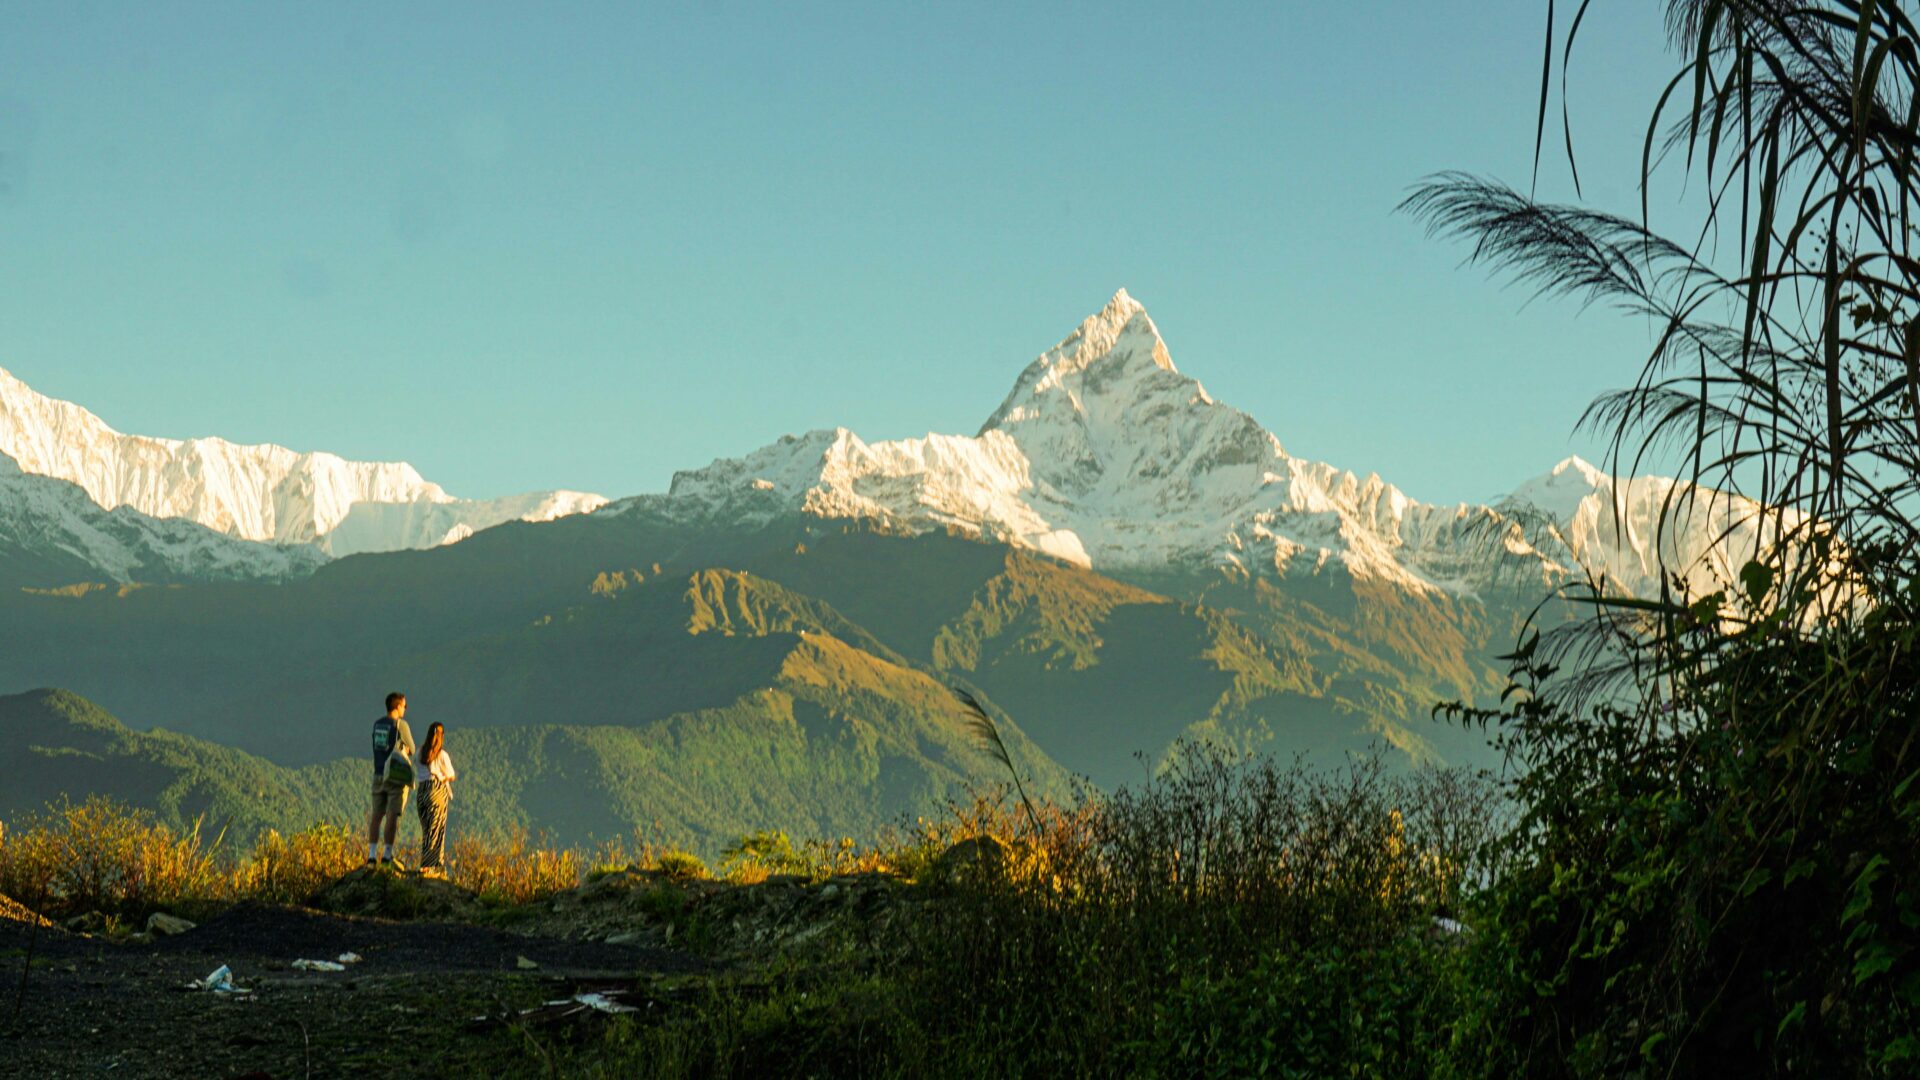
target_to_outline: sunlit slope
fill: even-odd
[[[0,596],[0,691],[58,684],[82,693],[135,723],[190,732],[297,766],[350,752],[387,689],[405,688],[420,714],[464,727],[637,725],[688,712],[731,708],[750,692],[776,687],[806,635],[822,635],[924,681],[853,686],[868,702],[963,682],[1005,709],[1053,761],[1107,785],[1139,775],[1134,754],[1156,760],[1179,734],[1200,734],[1279,752],[1350,753],[1382,739],[1414,759],[1466,760],[1475,748],[1426,718],[1433,702],[1494,686],[1492,654],[1508,646],[1512,621],[1447,599],[1375,596],[1326,574],[1312,581],[1312,596],[1264,581],[1251,585],[1204,575],[1129,583],[1008,546],[941,534],[900,537],[857,524],[779,518],[751,531],[708,532],[641,513],[499,527],[444,549],[345,558],[306,580],[272,587],[235,585]]]
[[[758,571],[833,602],[913,659],[983,689],[1018,717],[1027,732],[1062,763],[1107,785],[1140,777],[1136,754],[1155,760],[1178,735],[1204,737],[1287,755],[1302,752],[1328,759],[1386,744],[1407,760],[1484,764],[1493,760],[1483,735],[1443,726],[1429,719],[1434,702],[1498,694],[1504,669],[1495,656],[1509,648],[1522,616],[1538,598],[1498,597],[1482,604],[1445,597],[1411,597],[1333,572],[1300,584],[1209,574],[1139,575],[1130,583],[1004,546],[936,534],[905,538],[850,528],[822,535],[803,550],[772,551],[754,563]]]

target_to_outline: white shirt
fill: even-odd
[[[457,776],[448,753],[443,749],[419,772],[418,783],[424,785],[431,781],[452,782]]]

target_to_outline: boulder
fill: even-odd
[[[185,933],[196,928],[196,924],[188,920],[164,913],[157,912],[150,916],[146,924],[146,931],[153,936],[170,936]]]

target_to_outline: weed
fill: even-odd
[[[663,852],[655,859],[653,868],[672,879],[679,880],[699,880],[708,878],[710,874],[706,864],[698,856],[686,851],[674,849]]]

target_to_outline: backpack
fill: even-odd
[[[412,786],[415,780],[415,767],[409,755],[397,747],[387,758],[384,774],[387,784]]]

